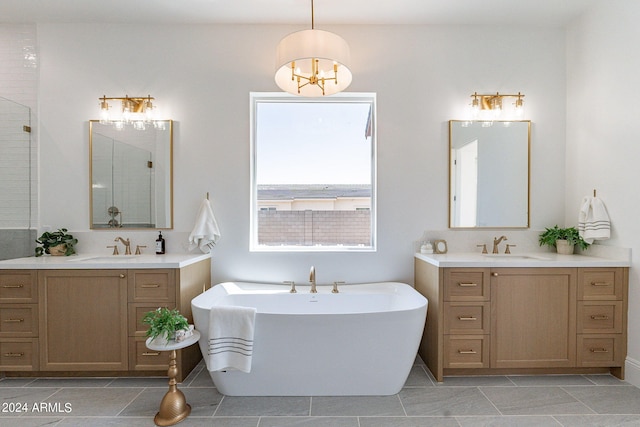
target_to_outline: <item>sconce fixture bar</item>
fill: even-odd
[[[523,99],[525,95],[519,92],[516,94],[500,94],[498,91],[494,94],[478,94],[477,92],[473,92],[475,93],[470,95],[473,99],[471,104],[473,108],[485,110],[502,109],[502,98],[516,98],[516,102],[514,104],[517,109],[523,107]]]
[[[154,107],[153,102],[155,98],[149,95],[145,97],[130,97],[126,94],[125,97],[107,97],[104,95],[99,99],[100,103],[101,120],[99,121],[104,124],[109,123],[113,123],[118,127],[122,127],[124,123],[133,123],[138,129],[144,129],[144,123],[148,123],[153,122],[153,113]],[[113,101],[121,101],[121,110],[115,117],[111,117],[109,111],[111,107],[109,103]]]

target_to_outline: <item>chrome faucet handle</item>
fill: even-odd
[[[487,249],[486,244],[479,244],[475,246],[480,247],[482,247],[482,252],[480,253],[485,254],[489,253],[488,252]]]
[[[338,286],[339,285],[343,285],[346,283],[343,281],[337,281],[333,283],[333,286],[332,293],[339,293]]]
[[[142,248],[146,248],[148,246],[144,245],[136,245],[136,248],[135,255],[141,255],[142,253],[140,249]]]
[[[511,254],[510,249],[511,247],[515,247],[518,245],[512,244],[506,244],[506,248],[504,253],[507,254]]]
[[[284,281],[283,283],[291,286],[289,293],[297,293],[297,291],[295,287],[295,282],[293,281]]]
[[[119,255],[118,246],[116,245],[112,245],[114,246],[107,246],[107,248],[113,248],[113,252],[112,255]]]

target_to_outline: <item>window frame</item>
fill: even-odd
[[[366,93],[344,92],[325,97],[309,98],[297,96],[282,92],[250,92],[250,215],[249,252],[377,252],[377,149],[376,126],[376,93]],[[257,113],[257,104],[262,103],[294,102],[307,103],[334,103],[338,101],[342,103],[371,103],[371,121],[370,125],[371,143],[371,199],[370,210],[371,246],[354,246],[332,245],[318,246],[276,245],[258,245],[258,213],[260,209],[258,205],[258,190],[256,181],[257,173],[257,151],[256,147]]]

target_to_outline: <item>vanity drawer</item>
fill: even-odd
[[[175,302],[176,294],[175,271],[164,269],[162,270],[128,270],[129,290],[129,302],[153,302],[158,303]]]
[[[445,335],[444,344],[444,368],[489,368],[489,336],[457,335]]]
[[[578,270],[578,287],[577,300],[623,300],[623,268],[584,268]]]
[[[38,362],[37,351],[38,347],[37,338],[29,339],[30,338],[18,339],[0,341],[0,371],[38,371]]]
[[[38,299],[37,296],[37,280],[35,271],[23,271],[7,270],[0,273],[0,303],[36,303]]]
[[[578,349],[577,356],[577,363],[578,367],[601,367],[623,366],[625,356],[624,339],[621,334],[611,334],[607,335],[578,335],[577,345]]]
[[[129,339],[130,347],[136,350],[130,353],[129,367],[133,370],[165,370],[168,368],[170,351],[157,351],[148,349],[145,344],[146,339],[143,337],[132,337]]]
[[[443,295],[444,301],[489,301],[490,297],[490,290],[489,269],[450,269],[448,268],[444,270],[444,286]]]
[[[444,334],[475,334],[484,335],[489,334],[490,328],[490,303],[456,302],[444,302]]]
[[[37,305],[33,304],[0,304],[0,337],[9,337],[13,336],[26,337],[36,337],[38,334],[38,312]]]
[[[622,329],[623,321],[622,316],[623,301],[579,301],[577,309],[577,333],[587,334],[604,333],[622,333]]]
[[[159,307],[166,307],[170,309],[175,309],[176,307],[175,303],[165,303],[161,304],[145,303],[128,303],[128,336],[145,336],[148,329],[148,325],[142,323],[142,319],[147,312],[155,310]]]

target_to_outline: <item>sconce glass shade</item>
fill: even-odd
[[[334,94],[342,91],[348,87],[352,80],[352,74],[349,68],[350,54],[348,45],[344,39],[333,33],[321,30],[310,29],[292,33],[282,39],[277,48],[275,82],[284,91],[292,94],[310,97],[314,97]]]

